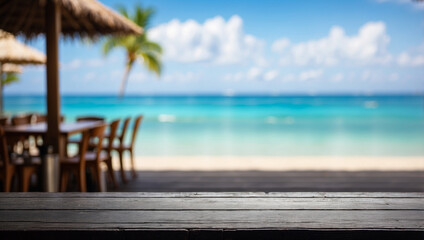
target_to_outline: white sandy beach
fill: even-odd
[[[424,156],[379,157],[369,156],[312,156],[286,157],[252,156],[250,157],[230,156],[139,156],[136,159],[136,169],[147,171],[165,171],[169,170],[184,171],[246,171],[250,170],[267,171],[424,171]],[[129,167],[129,159],[126,158],[125,166]]]

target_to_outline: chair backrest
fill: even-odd
[[[89,132],[89,138],[90,142],[92,142],[96,144],[95,148],[96,152],[96,157],[97,161],[99,161],[99,157],[102,150],[103,144],[102,146],[105,131],[106,127],[106,124],[102,124],[102,125],[92,129]]]
[[[36,123],[47,122],[47,115],[45,115],[37,114],[36,117],[35,123],[36,121]]]
[[[102,117],[96,116],[79,116],[81,117],[77,117],[76,121],[100,121],[104,122],[106,120]]]
[[[138,129],[143,118],[143,115],[139,115],[135,120],[134,126],[133,129],[132,137],[131,142],[131,146],[134,146],[135,141],[138,130]]]
[[[7,145],[7,141],[5,133],[3,128],[0,125],[0,151],[1,153],[0,158],[0,162],[3,164],[0,164],[0,169],[2,168],[6,170],[7,170],[10,163],[8,150]]]
[[[8,119],[9,121],[9,118],[5,116],[1,116],[3,117],[0,117],[0,126],[5,126],[9,124]]]
[[[79,156],[80,160],[79,164],[80,170],[84,170],[86,165],[85,159],[85,155],[87,151],[88,147],[89,140],[90,138],[90,134],[89,130],[87,130],[82,133],[82,137],[81,140],[79,144]]]
[[[28,124],[31,124],[33,118],[33,114],[30,114],[26,115],[21,115],[15,116],[11,119],[12,125],[16,126]]]
[[[121,134],[119,137],[119,140],[121,145],[124,144],[125,136],[128,129],[129,123],[131,118],[129,117],[125,119],[124,122],[122,129]]]
[[[107,151],[109,155],[109,157],[113,148],[113,143],[116,136],[116,134],[120,121],[120,119],[118,119],[113,121],[112,121],[109,126],[110,131],[109,134],[108,146]]]
[[[99,158],[99,157],[102,150],[102,143],[106,126],[105,124],[104,124],[100,126],[83,132],[81,140],[79,146],[79,153],[80,163],[79,161],[80,166],[79,166],[81,170],[84,170],[86,165],[85,156],[88,150],[89,142],[92,140],[97,140],[96,145],[96,158],[98,162]]]
[[[38,123],[47,122],[47,115],[40,114],[36,114],[35,123]],[[65,118],[62,114],[60,117],[60,122],[64,122]]]

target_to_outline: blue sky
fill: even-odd
[[[288,94],[345,94],[424,93],[424,5],[405,0],[310,1],[240,1],[150,0],[140,2],[144,6],[153,6],[157,11],[148,30],[149,37],[161,43],[164,49],[163,63],[164,70],[160,79],[149,73],[138,63],[131,73],[127,87],[128,94]],[[62,94],[117,94],[124,69],[124,51],[118,48],[105,58],[101,52],[101,43],[89,44],[76,40],[63,40],[60,45],[61,76],[60,85]],[[28,66],[21,76],[21,82],[5,87],[5,94],[41,94],[45,92],[45,68]],[[123,4],[130,8],[141,1],[126,1],[102,0],[105,5],[114,8]],[[44,37],[27,43],[44,52]]]

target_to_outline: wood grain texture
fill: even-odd
[[[100,238],[105,239],[256,239],[338,239],[375,239],[383,237],[387,239],[424,239],[424,193],[255,193],[250,193],[24,193],[0,193],[0,239],[27,239],[29,233],[37,239],[64,238],[74,237],[84,239]]]

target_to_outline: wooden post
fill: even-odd
[[[60,134],[59,130],[60,118],[60,106],[59,83],[59,43],[59,37],[61,29],[61,18],[60,7],[57,3],[57,1],[51,0],[47,0],[46,9],[46,16],[45,20],[46,28],[46,50],[47,60],[46,64],[47,86],[47,131],[46,138],[47,144],[53,146],[53,153],[58,153],[62,152],[59,142]]]

